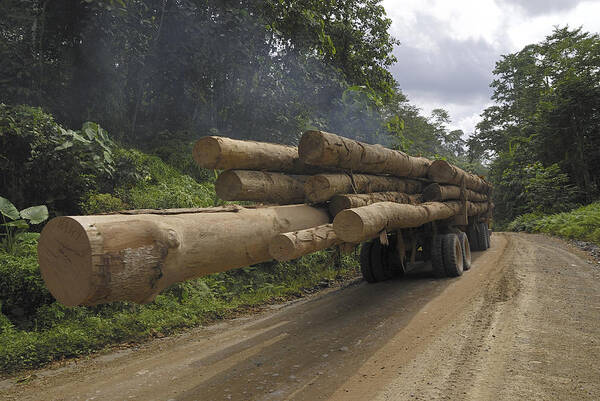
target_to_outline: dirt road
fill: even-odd
[[[27,383],[16,384],[14,380],[0,381],[0,399],[39,400],[411,400],[453,399],[458,400],[600,400],[600,265],[594,265],[559,240],[522,234],[494,234],[490,251],[474,254],[474,267],[460,279],[433,280],[427,272],[416,272],[402,279],[371,285],[360,283],[328,292],[254,316],[192,331],[180,336],[154,341],[138,349],[108,354],[59,368],[40,371]]]

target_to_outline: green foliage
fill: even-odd
[[[4,315],[0,313],[0,371],[9,372],[41,366],[55,359],[83,355],[112,344],[127,341],[140,341],[156,335],[167,335],[181,328],[195,326],[228,316],[236,309],[263,304],[272,300],[296,296],[304,289],[319,285],[323,282],[356,275],[358,271],[357,261],[351,256],[343,256],[340,261],[336,261],[337,253],[332,251],[322,251],[291,262],[281,263],[267,263],[208,276],[175,285],[165,291],[150,304],[142,305],[121,302],[93,307],[81,307],[67,308],[53,301],[44,287],[37,267],[35,250],[37,234],[24,234],[19,245],[19,252],[15,255],[0,254],[0,301]]]
[[[524,232],[528,232],[532,233],[538,231],[538,222],[546,216],[539,213],[527,213],[519,216],[507,225],[507,231]]]
[[[588,203],[600,197],[600,151],[600,66],[600,35],[566,27],[557,29],[542,42],[529,45],[518,52],[504,56],[497,63],[494,71],[496,78],[492,83],[496,104],[485,110],[476,135],[470,143],[474,154],[486,153],[494,157],[491,167],[493,183],[497,186],[496,217],[508,222],[520,214],[536,210],[549,213],[570,208],[576,203]],[[545,171],[533,173],[526,172],[534,166],[544,166]],[[565,188],[562,194],[557,190],[561,185]],[[522,206],[523,202],[536,205]]]
[[[9,253],[14,253],[15,249],[16,240],[19,234],[28,229],[30,224],[40,224],[49,218],[48,210],[46,206],[37,206],[29,207],[20,211],[7,199],[0,196],[0,216],[2,219],[2,223],[0,223],[0,248]]]
[[[114,163],[112,159],[112,143],[104,130],[94,123],[85,123],[79,133],[64,129],[39,108],[23,106],[7,106],[0,103],[0,186],[2,193],[8,195],[18,207],[33,204],[47,204],[51,209],[67,213],[77,212],[77,201],[88,191],[95,187],[99,178],[108,179],[114,170]]]
[[[125,203],[120,199],[108,193],[89,193],[84,201],[80,205],[81,209],[84,214],[97,214],[113,212],[126,209],[127,207]]]
[[[120,199],[130,208],[136,209],[151,208],[176,208],[205,207],[212,206],[214,190],[213,183],[199,183],[190,177],[182,174],[173,167],[164,163],[159,157],[147,155],[137,150],[130,150],[120,149],[116,155],[117,164],[122,167],[120,179],[117,181],[119,185],[115,189],[115,195]]]
[[[544,168],[541,163],[537,162],[527,167],[526,173],[529,177],[524,186],[526,200],[528,209],[540,213],[555,213],[569,210],[575,207],[573,200],[577,198],[577,189],[575,185],[570,184],[570,180],[567,174],[562,173],[558,164],[554,164]]]
[[[591,204],[571,211],[549,215],[544,215],[532,213],[520,216],[510,223],[508,228],[513,231],[524,231],[533,233],[540,232],[560,236],[565,238],[581,240],[592,242],[600,245],[600,202],[596,202]]]
[[[191,133],[185,132],[170,133],[169,131],[164,131],[157,134],[155,138],[148,144],[149,153],[159,156],[164,162],[173,167],[183,174],[187,175],[199,182],[214,180],[213,174],[212,170],[200,168],[194,160],[192,155],[195,142],[188,139],[194,136]]]
[[[161,0],[135,1],[110,0],[73,2],[64,0],[40,1],[5,0],[0,3],[0,15],[5,16],[0,23],[0,69],[5,75],[0,81],[0,91],[9,104],[40,104],[66,126],[79,126],[84,119],[99,121],[119,140],[130,145],[148,142],[164,131],[187,132],[186,142],[213,130],[228,136],[293,143],[308,121],[336,119],[336,101],[347,87],[358,85],[372,88],[382,100],[391,98],[397,90],[396,83],[387,69],[395,60],[392,51],[397,41],[388,33],[391,22],[379,0],[360,0],[324,2],[302,0],[293,4],[277,0],[254,2],[195,1],[165,2]]]
[[[37,260],[37,239],[40,235],[36,233],[21,233],[15,237],[14,252],[8,254],[0,249],[0,302],[2,302],[2,313],[17,318],[22,318],[31,315],[39,306],[51,303],[53,299],[48,292],[39,273],[39,268]]]
[[[2,304],[0,302],[0,335],[6,331],[10,330],[14,327],[11,321],[1,312],[2,308]]]

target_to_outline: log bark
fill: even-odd
[[[429,168],[428,175],[429,179],[440,184],[449,184],[457,186],[461,186],[462,181],[464,180],[466,188],[481,193],[488,194],[491,186],[483,179],[473,174],[467,172],[443,160],[435,160]]]
[[[344,242],[338,239],[333,228],[332,223],[294,232],[279,234],[272,239],[269,245],[269,251],[271,256],[278,261],[285,261],[295,259],[301,256],[342,244]]]
[[[382,231],[387,230],[391,231],[399,229],[417,227],[433,221],[448,219],[462,212],[462,201],[449,201],[447,202],[429,202],[418,205],[401,204],[390,202],[382,202],[352,209],[348,209],[341,212],[335,217],[333,224],[336,235],[344,242],[356,243],[366,241],[379,236]],[[467,202],[467,211],[469,215],[479,214],[487,210],[487,203],[479,203]]]
[[[309,178],[306,182],[304,188],[307,200],[311,202],[317,203],[326,201],[339,194],[380,192],[387,191],[402,192],[410,194],[420,193],[422,189],[422,183],[419,181],[394,177],[357,174],[350,175],[346,174],[319,174]]]
[[[386,148],[380,145],[371,145],[322,131],[307,131],[301,138],[298,149],[301,160],[307,164],[325,167],[334,167],[346,169],[356,172],[374,174],[388,174],[400,177],[426,177],[431,161],[421,157],[412,157],[402,152]]]
[[[373,192],[375,193],[361,194],[351,194],[337,195],[332,198],[331,199],[328,206],[331,215],[335,216],[343,210],[364,206],[379,202],[386,202],[384,201],[408,204],[417,204],[422,203],[422,194],[408,194],[400,192]]]
[[[303,176],[297,175],[289,176],[284,174],[258,171],[238,170],[229,170],[220,174],[215,183],[215,188],[217,196],[223,200],[234,201],[250,201],[266,203],[282,204],[295,204],[304,203],[305,199],[304,184],[308,176]]]
[[[383,230],[394,230],[404,228],[418,227],[432,221],[446,219],[458,214],[461,209],[461,203],[457,201],[448,202],[431,202],[418,205],[401,204],[390,202],[381,202],[357,208],[344,210],[335,217],[333,224],[334,229],[338,237],[345,242],[362,242],[378,237]]]
[[[206,136],[197,141],[193,150],[193,156],[197,164],[202,168],[225,170],[233,169],[246,170],[260,170],[298,174],[314,174],[324,171],[313,166],[309,166],[300,161],[297,147],[262,142],[239,140],[224,137],[212,136]]]
[[[330,218],[326,210],[305,205],[256,208],[219,208],[214,212],[207,212],[157,215],[153,214],[75,216],[54,218],[46,225],[41,234],[38,247],[38,259],[42,276],[52,295],[59,301],[67,306],[90,305],[126,300],[137,302],[150,302],[161,291],[174,283],[216,272],[228,270],[270,260],[269,243],[277,234],[304,229],[330,223]]]
[[[468,215],[470,216],[486,214],[490,208],[491,203],[485,202],[469,202],[467,203],[467,207]]]
[[[423,190],[423,197],[424,201],[433,201],[456,200],[460,199],[460,187],[449,185],[441,185],[437,183],[432,183]],[[488,197],[487,195],[467,189],[465,191],[466,200],[481,202],[487,201]]]

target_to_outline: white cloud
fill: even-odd
[[[392,22],[391,33],[403,43],[395,52],[399,62],[390,69],[411,101],[428,113],[433,109],[441,107],[448,110],[454,122],[453,127],[463,129],[466,133],[472,132],[482,110],[491,104],[489,97],[494,65],[501,55],[517,51],[528,44],[539,42],[552,32],[554,26],[583,27],[585,31],[600,32],[600,0],[402,0],[384,0],[383,4]]]

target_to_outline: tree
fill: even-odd
[[[473,153],[489,152],[495,158],[492,164],[492,172],[508,168],[512,172],[529,169],[551,169],[561,179],[568,177],[568,184],[574,184],[579,190],[569,192],[571,199],[560,201],[568,203],[575,201],[587,202],[598,198],[600,185],[600,97],[600,36],[575,29],[557,28],[541,43],[528,45],[519,52],[504,56],[496,65],[494,72],[496,78],[491,85],[494,89],[492,99],[497,103],[484,111],[475,136],[469,143]],[[512,202],[523,197],[526,183],[521,186],[506,188],[502,185],[500,198],[506,198],[506,216],[512,215]],[[492,174],[498,186],[502,179],[500,174]],[[515,146],[520,146],[519,152],[515,151]],[[526,153],[528,157],[516,157]],[[540,197],[539,203],[546,201]],[[503,210],[503,205],[496,209]]]

